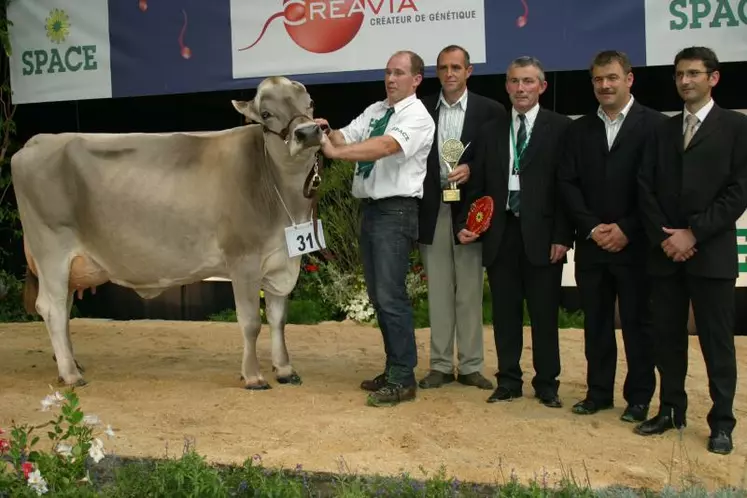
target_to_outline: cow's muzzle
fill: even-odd
[[[309,122],[297,126],[294,131],[294,138],[304,147],[312,147],[321,145],[322,133],[320,126],[313,122]]]

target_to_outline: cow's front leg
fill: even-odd
[[[282,384],[289,384],[300,385],[302,382],[301,378],[294,370],[290,362],[284,335],[286,322],[288,301],[287,296],[278,296],[266,291],[265,296],[267,319],[271,330],[272,346],[272,360],[273,368],[276,373],[277,381]]]
[[[242,362],[242,376],[246,389],[260,390],[269,389],[270,386],[261,374],[256,349],[257,340],[261,327],[261,319],[259,309],[259,293],[260,289],[259,282],[237,276],[231,276],[238,322],[244,338],[244,350]]]

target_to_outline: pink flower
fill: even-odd
[[[2,454],[10,450],[10,445],[7,440],[3,439],[0,439],[0,454]]]
[[[305,270],[308,272],[314,272],[318,271],[318,266],[313,264],[309,264],[305,265]]]

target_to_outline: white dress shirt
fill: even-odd
[[[634,102],[634,98],[631,94],[629,101],[613,121],[604,111],[600,105],[598,108],[597,115],[604,122],[607,137],[608,149],[612,146],[616,137],[623,125],[624,121],[630,110]]]
[[[397,196],[423,198],[423,183],[427,169],[427,159],[433,143],[435,132],[435,122],[426,108],[415,94],[402,100],[394,105],[394,112],[388,123],[384,134],[393,137],[401,145],[401,151],[375,161],[374,166],[368,178],[356,174],[353,179],[352,194],[357,198],[379,199]],[[345,127],[339,130],[347,143],[360,142],[368,139],[375,122],[382,117],[390,106],[387,101],[383,100],[370,105],[361,114]]]
[[[698,119],[694,127],[693,136],[698,130],[701,125],[714,105],[714,100],[710,99],[708,103],[701,108],[695,115]],[[687,125],[687,121],[686,120],[687,116],[693,114],[685,107],[683,111],[683,126],[682,130],[684,135]]]
[[[436,104],[439,112],[438,125],[438,141],[437,143],[440,168],[440,178],[442,187],[448,183],[446,179],[449,173],[447,165],[441,158],[442,147],[444,142],[449,139],[455,139],[459,140],[461,136],[467,107],[468,95],[468,91],[465,89],[461,97],[453,104],[449,104],[445,99],[442,92]]]
[[[519,113],[513,106],[511,111],[513,126],[513,137],[511,137],[511,132],[509,128],[509,180],[513,174],[514,164],[514,148],[511,144],[515,143],[518,147],[517,135],[522,122],[519,118]],[[525,125],[527,140],[527,148],[531,138],[532,130],[540,109],[539,103],[536,103],[532,108],[525,113]],[[508,198],[505,207],[507,211],[509,209]]]

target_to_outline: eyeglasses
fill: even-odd
[[[713,71],[709,70],[704,71],[698,70],[689,70],[685,71],[678,71],[672,76],[675,81],[683,79],[684,75],[688,77],[688,79],[692,79],[696,78],[701,74],[706,74],[710,75]]]

